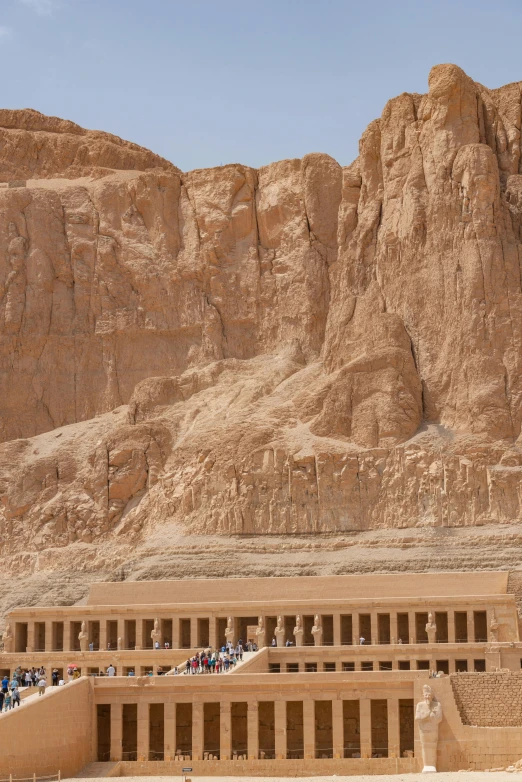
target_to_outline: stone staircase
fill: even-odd
[[[111,762],[93,762],[84,767],[81,771],[76,774],[74,778],[79,779],[90,779],[112,777],[116,777],[120,776],[119,762],[109,761]]]

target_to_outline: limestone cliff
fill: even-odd
[[[283,161],[255,170],[238,164],[184,173],[155,154],[110,135],[30,111],[0,111],[0,436],[1,551],[8,565],[27,575],[79,567],[95,577],[141,568],[149,578],[198,570],[182,547],[190,545],[208,565],[210,550],[218,552],[208,574],[241,572],[249,557],[230,562],[229,553],[246,551],[244,541],[222,535],[270,535],[278,538],[248,538],[262,571],[277,572],[268,541],[304,552],[312,544],[325,555],[295,566],[338,570],[431,567],[430,541],[456,540],[462,530],[478,543],[471,553],[464,542],[456,565],[488,566],[487,537],[468,528],[486,525],[505,566],[517,566],[522,512],[522,281],[521,82],[492,91],[474,82],[455,65],[440,65],[431,70],[427,95],[404,94],[390,101],[362,136],[358,160],[344,169],[325,153]],[[352,547],[383,544],[401,549],[398,563],[359,558]],[[516,551],[507,555],[507,526]],[[447,549],[437,564],[453,563]]]

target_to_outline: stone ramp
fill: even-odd
[[[108,762],[93,762],[84,767],[74,778],[77,779],[83,779],[106,778],[120,776],[120,765],[119,761],[112,761]]]

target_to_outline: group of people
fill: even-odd
[[[39,695],[44,695],[47,684],[45,671],[45,667],[37,668],[33,668],[24,670],[17,668],[11,680],[6,674],[2,679],[0,685],[0,712],[6,712],[16,707],[21,705],[20,687],[24,688],[33,686],[38,688]]]
[[[185,664],[183,673],[189,675],[217,673],[226,673],[243,660],[244,649],[242,639],[234,646],[232,643],[228,643],[217,650],[213,651],[209,648],[197,653],[192,657],[188,658]],[[248,651],[257,651],[257,645],[247,642]],[[171,673],[177,676],[180,672],[176,666]]]

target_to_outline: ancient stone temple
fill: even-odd
[[[36,761],[42,773],[75,772],[92,762],[110,764],[111,773],[177,774],[188,764],[196,774],[263,774],[267,775],[383,773],[489,767],[518,760],[522,735],[522,646],[515,597],[508,592],[508,572],[430,573],[422,574],[93,583],[86,602],[78,606],[15,608],[7,617],[14,641],[0,656],[0,673],[13,677],[18,669],[43,666],[67,681],[67,669],[74,663],[82,676],[62,686],[50,687],[43,700],[26,689],[24,709],[0,717],[1,736],[7,740],[30,721],[39,731],[24,753],[12,752],[0,759],[0,773],[11,767],[21,773]],[[243,649],[243,659],[225,673],[191,673],[190,659],[199,651],[226,648]],[[75,742],[63,744],[62,736],[72,718],[75,722]],[[501,703],[502,719],[485,696],[489,690]],[[44,756],[38,751],[42,744],[50,751]],[[116,675],[102,675],[112,666]]]

